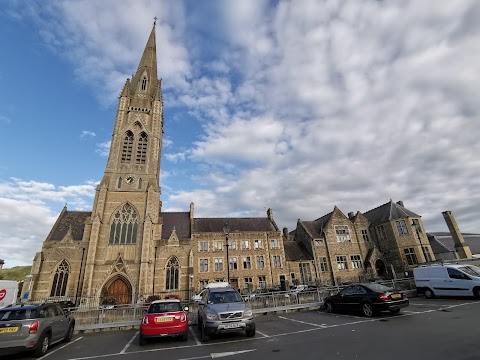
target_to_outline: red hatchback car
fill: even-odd
[[[184,341],[188,341],[188,316],[187,318],[188,307],[182,308],[180,300],[174,299],[170,299],[166,300],[157,300],[152,302],[144,316],[140,326],[139,345],[144,345],[147,339],[169,336],[178,336]]]

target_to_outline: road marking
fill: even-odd
[[[43,359],[60,350],[70,345],[71,345],[76,342],[83,338],[84,337],[80,337],[76,339],[54,350],[50,351],[45,355],[37,359]]]
[[[230,352],[216,353],[212,353],[210,354],[212,358],[218,358],[228,356],[232,356],[238,354],[246,353],[249,352],[256,351],[256,349],[248,349],[250,350],[236,351]]]
[[[270,336],[257,330],[256,329],[256,333],[257,333],[263,336],[264,337],[268,337],[266,338],[270,337]]]
[[[404,310],[402,311],[405,313],[418,314],[419,312]]]
[[[354,318],[363,319],[363,317],[356,316],[352,315],[347,315],[336,313],[329,313],[322,311],[316,311],[321,314],[325,314],[330,316],[341,317]]]
[[[194,338],[195,341],[198,346],[202,346],[203,345],[199,340],[192,328],[193,327],[189,327],[189,329]]]
[[[281,316],[277,316],[282,319],[291,321],[300,323],[305,324],[322,328],[325,328],[329,326],[323,325],[312,323],[307,322],[294,319],[288,318]]]
[[[139,333],[140,332],[136,332],[134,336],[131,339],[120,352],[120,354],[124,354],[128,348],[137,336]]]

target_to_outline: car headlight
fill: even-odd
[[[206,316],[207,320],[219,320],[219,318],[218,314],[211,312],[206,312]]]
[[[253,315],[253,311],[251,309],[247,309],[246,311],[245,309],[244,316],[249,317]]]

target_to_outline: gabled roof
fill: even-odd
[[[369,211],[362,213],[370,222],[374,226],[382,224],[392,220],[403,219],[409,217],[419,218],[420,216],[416,214],[402,206],[390,200],[389,202]]]
[[[308,261],[313,260],[313,256],[309,253],[306,247],[302,242],[298,241],[284,241],[285,261]]]
[[[162,232],[162,239],[168,240],[174,228],[176,231],[177,237],[180,239],[190,239],[191,235],[190,218],[190,212],[162,212],[161,215],[163,219]]]
[[[65,236],[71,227],[73,240],[77,240],[81,241],[83,237],[84,228],[86,219],[91,216],[92,212],[80,211],[68,211],[67,212],[65,208],[61,213],[49,236],[49,240],[57,241],[61,241]]]

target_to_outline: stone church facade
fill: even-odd
[[[155,24],[148,40],[135,75],[126,81],[119,98],[109,156],[104,174],[97,187],[92,212],[62,210],[57,220],[34,259],[31,274],[25,282],[23,292],[30,301],[50,299],[75,299],[77,304],[95,305],[111,301],[120,304],[128,304],[156,297],[175,296],[186,300],[210,281],[228,281],[242,292],[250,292],[259,288],[285,288],[296,283],[313,284],[339,284],[343,282],[364,280],[401,273],[418,263],[431,260],[424,251],[431,251],[419,216],[392,202],[366,213],[346,216],[336,207],[331,213],[313,221],[298,221],[296,230],[289,234],[287,229],[280,230],[274,220],[272,210],[268,209],[266,216],[258,218],[195,218],[193,202],[187,212],[162,212],[160,173],[164,119],[161,82],[157,75]]]

